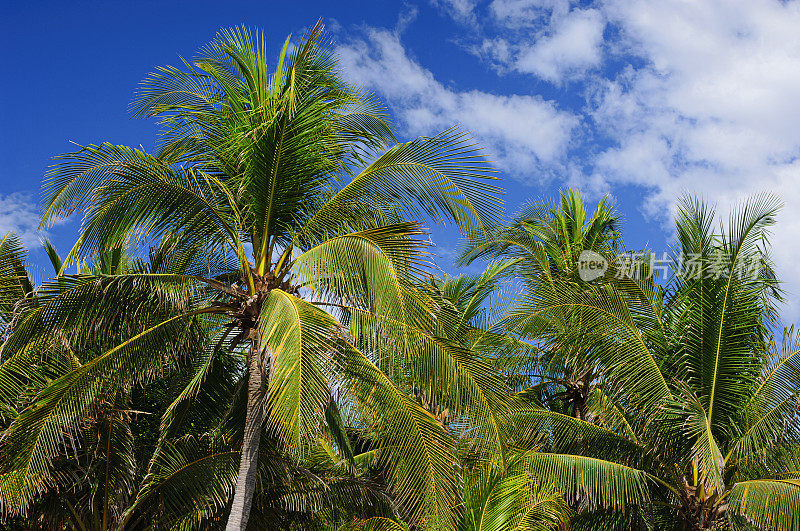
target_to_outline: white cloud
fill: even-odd
[[[578,119],[570,113],[559,110],[556,105],[537,96],[523,95],[500,95],[474,90],[460,91],[446,86],[436,79],[430,71],[422,67],[408,56],[396,33],[374,28],[367,30],[365,40],[351,41],[337,50],[346,76],[375,90],[388,100],[403,128],[411,135],[433,134],[458,123],[474,134],[488,152],[489,157],[501,168],[517,176],[539,175],[545,177],[556,171],[563,171],[565,157],[572,135],[578,124]]]
[[[513,66],[518,72],[534,74],[545,80],[558,82],[571,75],[581,73],[590,68],[601,64],[601,49],[605,23],[599,11],[594,9],[577,9],[555,22],[551,33],[537,40],[531,45],[522,45]]]
[[[605,3],[606,16],[621,29],[623,37],[616,50],[642,57],[646,65],[638,69],[630,68],[614,80],[597,79],[588,113],[615,145],[598,154],[592,181],[602,181],[612,188],[617,182],[643,186],[647,211],[666,217],[674,208],[676,197],[686,190],[716,201],[722,210],[746,196],[762,190],[776,191],[791,207],[783,211],[773,238],[776,262],[797,302],[800,287],[795,270],[800,261],[800,246],[794,233],[800,228],[800,216],[796,207],[800,198],[800,105],[796,102],[800,89],[800,39],[796,38],[800,20],[800,3],[763,0],[709,1],[701,2],[612,0]],[[800,305],[795,304],[790,311],[794,318],[800,315]]]
[[[560,85],[566,80],[582,78],[588,70],[602,65],[603,34],[605,27],[604,17],[598,9],[570,9],[569,2],[557,1],[496,0],[490,6],[490,12],[501,30],[497,36],[483,38],[481,44],[470,49],[488,60],[500,71],[514,71],[526,74],[532,74],[544,80]]]
[[[29,248],[38,245],[40,236],[38,229],[40,215],[37,207],[28,194],[12,193],[4,196],[0,195],[0,237],[10,231],[15,232],[20,238],[23,244]]]
[[[490,12],[496,22],[508,28],[515,29],[525,28],[542,25],[552,16],[556,17],[568,13],[570,4],[569,0],[493,0],[489,7]]]
[[[431,0],[432,4],[442,9],[458,22],[465,23],[472,25],[476,24],[476,17],[474,10],[477,4],[477,0]]]
[[[717,203],[724,218],[729,207],[749,195],[765,190],[778,193],[786,202],[773,235],[774,257],[793,300],[787,314],[792,319],[800,318],[800,280],[794,271],[800,262],[800,242],[795,235],[800,229],[800,59],[800,0],[600,0],[579,5],[568,0],[494,0],[487,5],[468,0],[456,1],[438,0],[456,20],[477,22],[470,41],[461,41],[469,50],[487,59],[502,72],[528,73],[559,86],[551,101],[530,93],[490,93],[448,86],[409,56],[395,33],[370,28],[363,39],[341,46],[344,66],[353,77],[385,96],[408,134],[429,134],[458,122],[477,135],[501,168],[521,177],[544,173],[589,192],[617,192],[632,185],[641,191],[638,206],[670,234],[676,199],[687,190]]]

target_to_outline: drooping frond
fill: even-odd
[[[620,435],[636,443],[639,442],[635,431],[625,412],[615,403],[599,388],[595,388],[592,392],[587,402],[587,408],[591,413],[597,423],[612,432]]]
[[[629,505],[647,505],[650,501],[647,485],[647,474],[640,470],[609,461],[588,457],[565,454],[533,453],[530,458],[530,473],[544,482],[552,482],[569,500],[584,503],[591,508],[608,507],[620,510]]]
[[[169,525],[191,514],[193,523],[216,517],[225,506],[233,488],[240,452],[226,448],[215,448],[210,440],[187,437],[175,441],[166,441],[159,446],[136,498],[123,515],[124,521],[129,521],[137,512],[147,514],[151,511],[150,519]]]
[[[361,352],[349,344],[343,353],[344,357],[340,362],[347,380],[348,391],[358,400],[362,413],[372,420],[372,428],[376,433],[376,440],[383,459],[387,464],[396,501],[410,522],[433,529],[447,529],[454,525],[458,511],[457,492],[460,474],[452,436],[444,431],[432,415],[414,403],[401,391]]]
[[[181,371],[188,373],[188,380],[182,389],[165,410],[162,416],[160,424],[160,437],[172,437],[181,427],[181,422],[190,410],[199,411],[205,413],[223,409],[229,398],[233,393],[236,382],[235,377],[238,373],[240,362],[235,354],[223,350],[225,334],[219,340],[215,340],[204,346],[201,352],[193,356],[189,361],[188,371]]]
[[[3,451],[14,457],[3,466],[3,472],[16,471],[20,478],[19,491],[12,497],[26,504],[42,490],[50,471],[53,460],[86,425],[92,411],[109,390],[120,384],[145,378],[152,369],[165,354],[164,346],[169,345],[186,333],[186,322],[195,316],[209,311],[203,309],[176,315],[156,323],[60,377],[39,392],[34,402],[17,416],[4,434],[2,442]]]
[[[665,348],[665,341],[656,334],[647,338],[641,333],[638,318],[633,312],[624,293],[609,285],[594,287],[578,287],[565,282],[555,282],[535,293],[527,294],[511,311],[512,328],[527,330],[533,321],[544,318],[569,323],[578,319],[581,326],[568,328],[561,327],[553,331],[558,341],[579,341],[584,344],[591,343],[590,358],[600,362],[614,385],[614,392],[624,392],[636,406],[646,410],[660,403],[671,395],[667,381],[654,354],[653,347]],[[541,333],[547,334],[547,328],[536,327]],[[581,335],[577,338],[573,337],[575,332]]]
[[[25,266],[26,251],[18,237],[13,232],[7,232],[0,241],[0,325],[5,325],[10,322],[15,306],[19,302],[33,291],[33,287],[29,279]]]
[[[132,236],[139,240],[161,237],[173,232],[212,247],[236,246],[240,224],[235,207],[217,179],[208,174],[174,166],[142,151],[122,146],[103,144],[58,157],[59,162],[50,171],[44,186],[45,223],[59,217],[65,217],[80,209],[84,211],[83,229],[81,237],[68,258],[68,262],[88,255],[97,250],[112,247]]]
[[[469,475],[465,481],[465,510],[463,519],[458,528],[463,530],[510,531],[557,529],[565,525],[569,518],[570,511],[563,497],[549,485],[541,483],[529,476],[527,467],[530,454],[519,454],[512,457],[504,470],[487,465]]]
[[[420,274],[424,265],[423,244],[416,238],[422,233],[415,223],[403,223],[342,235],[328,240],[308,250],[294,260],[294,267],[297,278],[316,296],[327,302],[349,304],[376,313],[379,318],[390,317],[404,323],[416,324],[423,316],[406,313],[411,309],[419,310],[420,305],[412,305],[407,299],[411,285]]]
[[[541,408],[524,405],[516,405],[506,420],[511,439],[516,446],[533,447],[543,447],[552,452],[578,454],[613,460],[629,464],[638,463],[642,460],[645,450],[635,441],[627,438],[596,424],[560,413]]]
[[[423,328],[407,324],[395,319],[379,319],[366,311],[350,307],[348,313],[351,334],[360,344],[376,353],[385,352],[389,355],[377,360],[388,374],[397,374],[396,364],[408,370],[407,381],[398,381],[412,388],[426,409],[438,412],[450,422],[457,424],[464,442],[476,452],[488,452],[493,458],[503,460],[507,435],[503,420],[510,410],[509,392],[499,373],[475,353],[436,335],[435,330],[427,331]]]
[[[732,516],[743,518],[748,522],[765,529],[780,531],[793,531],[800,528],[800,480],[755,480],[736,483],[731,492],[728,511]]]
[[[341,325],[329,314],[303,300],[281,290],[271,290],[264,304],[259,320],[259,332],[261,336],[261,353],[270,375],[268,406],[271,420],[277,423],[282,437],[292,448],[299,449],[303,441],[311,439],[312,435],[320,429],[320,420],[331,397],[330,383],[331,377],[332,352],[339,347],[338,342],[341,332]]]
[[[134,334],[154,323],[154,319],[198,307],[206,298],[193,277],[185,275],[122,274],[118,275],[64,275],[52,281],[45,282],[37,291],[35,296],[18,308],[18,315],[13,332],[2,346],[2,351],[6,356],[32,343],[53,343],[55,338],[74,348],[84,348],[89,344],[108,345]]]

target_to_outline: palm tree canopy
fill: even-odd
[[[565,306],[586,325],[579,333],[591,332],[591,357],[603,370],[597,399],[591,404],[595,422],[604,426],[604,437],[570,452],[540,457],[544,472],[575,499],[602,500],[605,507],[637,506],[655,512],[645,519],[673,526],[678,517],[690,526],[741,525],[745,522],[772,529],[796,529],[800,524],[795,510],[798,494],[796,448],[800,383],[793,332],[787,332],[781,344],[772,339],[770,329],[775,313],[775,300],[780,294],[768,254],[767,234],[780,203],[770,196],[759,196],[735,209],[721,233],[712,232],[713,210],[700,201],[685,199],[677,217],[678,246],[675,251],[675,277],[661,290],[652,276],[611,278],[597,285],[555,282],[527,295],[516,310],[522,315],[543,314],[550,319],[562,317]],[[614,432],[634,445],[624,453],[611,436]],[[689,256],[698,263],[692,270],[680,270],[681,260]],[[674,505],[680,513],[663,510]]]
[[[53,278],[39,282],[28,271],[24,246],[11,232],[0,240],[0,453],[0,524],[79,529],[208,528],[521,530],[526,529],[800,529],[800,334],[792,328],[774,334],[782,292],[770,260],[769,232],[781,204],[767,193],[737,205],[717,231],[715,208],[687,195],[677,208],[672,277],[661,281],[647,262],[621,267],[638,256],[623,248],[619,215],[607,197],[591,210],[573,189],[551,202],[531,203],[506,223],[492,169],[468,134],[456,128],[398,143],[386,109],[371,93],[346,81],[321,22],[300,39],[287,38],[272,63],[263,34],[243,28],[223,30],[193,58],[148,74],[130,108],[133,116],[157,119],[162,131],[154,151],[101,142],[58,157],[44,180],[42,227],[80,212],[81,236],[64,259],[45,241]],[[481,275],[433,276],[426,223],[454,223],[466,238],[460,262],[490,261]],[[579,273],[585,251],[606,261],[605,274],[588,280]]]
[[[44,224],[79,211],[83,214],[81,237],[64,261],[67,265],[129,245],[166,241],[181,255],[197,256],[186,270],[155,269],[63,277],[39,291],[35,310],[25,315],[4,347],[10,357],[43,334],[68,333],[103,346],[39,393],[37,407],[23,413],[4,438],[21,449],[13,467],[27,499],[41,489],[65,436],[111,387],[130,385],[167,369],[152,345],[173,345],[189,323],[201,322],[210,335],[206,342],[236,351],[243,341],[254,341],[247,372],[268,374],[267,426],[296,455],[305,455],[321,431],[320,419],[339,388],[366,422],[375,427],[400,505],[412,521],[451,521],[459,475],[451,463],[455,442],[428,413],[414,403],[380,370],[380,360],[340,321],[361,311],[377,324],[403,331],[391,338],[400,354],[414,361],[411,337],[434,333],[430,307],[418,287],[425,266],[425,230],[416,219],[423,214],[435,222],[454,221],[464,232],[479,233],[496,224],[501,206],[497,188],[490,183],[491,170],[467,135],[455,129],[396,145],[383,107],[368,93],[342,80],[330,42],[319,24],[296,45],[287,39],[275,65],[269,69],[264,36],[241,28],[223,31],[190,62],[159,69],[145,80],[132,108],[135,115],[158,117],[164,130],[157,153],[108,144],[93,145],[59,157],[44,185]],[[108,326],[109,308],[127,319],[116,336],[96,335],[97,326]],[[435,366],[442,379],[463,369],[452,363]],[[196,396],[203,376],[182,393],[186,400]],[[167,304],[157,311],[140,301]]]

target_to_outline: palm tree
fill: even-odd
[[[457,475],[448,449],[452,444],[440,425],[393,384],[329,310],[344,307],[364,313],[379,324],[392,323],[410,329],[430,325],[430,313],[414,287],[424,266],[424,229],[413,219],[424,213],[437,222],[449,220],[471,233],[494,224],[500,207],[496,188],[486,182],[490,170],[466,136],[456,130],[388,147],[393,138],[383,109],[371,96],[341,80],[331,48],[319,24],[293,48],[288,38],[270,74],[263,36],[240,29],[221,32],[191,63],[160,69],[146,80],[134,106],[136,116],[158,116],[165,129],[158,154],[111,144],[94,145],[61,157],[45,182],[44,223],[83,210],[82,235],[66,260],[67,264],[126,241],[150,242],[169,237],[183,254],[201,251],[206,265],[190,273],[146,272],[76,282],[69,294],[54,293],[16,326],[6,345],[13,352],[44,331],[86,334],[109,347],[41,391],[34,409],[19,416],[31,421],[10,430],[22,451],[14,464],[24,492],[31,497],[39,488],[64,437],[106,392],[158,371],[165,362],[147,349],[185,338],[187,323],[201,322],[206,328],[223,327],[219,342],[233,352],[246,343],[246,414],[238,474],[227,529],[245,529],[257,481],[259,442],[265,430],[301,456],[322,428],[320,418],[338,392],[346,394],[378,432],[378,443],[391,455],[390,480],[408,519],[447,526],[456,497]],[[125,322],[117,339],[90,324],[114,309],[138,316]],[[135,290],[169,303],[171,312],[134,312]],[[64,324],[66,319],[82,320],[80,333]],[[196,386],[187,390],[188,399],[196,394]]]
[[[473,238],[460,260],[466,265],[480,258],[513,260],[513,275],[521,288],[521,297],[540,291],[559,281],[570,281],[580,286],[579,261],[583,251],[590,251],[603,257],[612,264],[620,248],[619,216],[607,198],[600,199],[593,213],[589,211],[578,191],[572,189],[560,193],[559,201],[534,203],[526,207],[506,226],[490,232],[488,237]],[[540,349],[535,355],[504,356],[506,370],[520,377],[520,385],[533,385],[523,390],[520,396],[537,403],[546,403],[551,408],[558,406],[570,415],[583,418],[590,414],[589,405],[596,400],[595,385],[599,376],[597,364],[590,360],[589,351],[592,347],[580,338],[581,323],[572,312],[566,310],[560,314],[551,313],[547,319],[525,320],[522,324],[508,319],[504,321],[505,331],[524,340],[535,341]]]
[[[52,529],[70,526],[80,529],[141,528],[143,521],[162,526],[193,525],[200,527],[219,524],[237,465],[230,441],[222,437],[230,402],[235,400],[235,385],[240,364],[225,352],[203,349],[176,360],[183,370],[171,370],[148,385],[119,388],[95,404],[88,426],[70,440],[71,450],[56,457],[45,486],[27,506],[14,497],[20,494],[13,470],[0,472],[0,502],[9,522],[24,528]],[[302,465],[276,451],[278,441],[271,441],[270,449],[260,455],[261,489],[258,493],[257,524],[287,527],[296,522],[310,523],[339,515],[379,515],[389,499],[368,477],[359,477],[342,468],[342,459],[333,461],[328,452],[317,450]],[[15,434],[3,437],[5,428],[31,405],[29,401],[43,391],[54,376],[70,371],[74,363],[83,363],[96,347],[75,343],[67,350],[52,348],[29,364],[31,357],[11,355],[0,364],[1,409],[0,438],[13,443]],[[8,233],[1,244],[2,298],[6,302],[6,322],[42,303],[47,304],[47,290],[69,289],[75,276],[64,274],[60,256],[47,240],[43,247],[53,267],[54,279],[35,287],[26,268],[25,251],[15,235]],[[81,264],[78,276],[85,280],[123,276],[134,272],[188,272],[204,265],[192,257],[175,252],[167,238],[162,246],[151,250],[145,263],[116,248],[99,254],[92,263]],[[203,380],[198,398],[190,405],[186,396],[201,376]],[[172,437],[179,429],[191,432],[179,437]],[[155,414],[155,423],[140,422]],[[198,426],[211,426],[211,431],[198,431]],[[136,318],[135,310],[126,313],[126,318]],[[320,448],[331,448],[321,441]]]
[[[59,391],[52,384],[65,381],[106,347],[104,340],[119,341],[124,321],[137,321],[142,313],[162,314],[169,303],[159,299],[159,293],[147,289],[144,298],[131,285],[115,287],[113,279],[140,273],[148,274],[159,268],[182,266],[171,260],[167,247],[152,250],[147,264],[117,248],[98,253],[92,262],[79,264],[79,275],[65,275],[60,257],[50,243],[45,240],[44,249],[54,269],[54,278],[35,287],[24,265],[24,250],[16,243],[4,263],[9,262],[16,282],[3,283],[2,294],[4,300],[18,298],[8,311],[6,331],[11,330],[0,355],[0,404],[5,414],[0,427],[0,443],[9,457],[0,470],[0,503],[3,513],[27,518],[28,525],[44,529],[69,525],[82,529],[106,529],[119,519],[134,493],[137,467],[135,437],[139,435],[132,422],[135,412],[132,406],[132,387],[120,385],[97,397],[92,406],[65,434],[70,446],[56,449],[49,467],[36,471],[34,461],[41,458],[39,443],[29,444],[31,432],[36,433],[48,420],[39,416],[37,410],[48,394]],[[47,329],[41,314],[58,305],[84,296],[96,303],[103,286],[118,292],[127,292],[132,307],[139,305],[139,311],[124,314],[104,308],[105,315],[85,313],[73,320],[66,319],[58,329]],[[174,362],[181,358],[182,349],[198,345],[196,338],[203,337],[203,330],[192,324],[190,331],[174,335],[176,340],[148,345],[156,354]],[[80,329],[96,327],[109,328],[109,334],[94,334]],[[15,242],[14,235],[7,235],[5,242]],[[71,411],[62,409],[58,414],[69,415]],[[26,342],[20,340],[23,335],[31,335]]]
[[[532,472],[543,481],[552,480],[594,525],[654,525],[659,528],[705,529],[754,527],[777,530],[800,530],[800,481],[798,448],[800,401],[800,359],[798,337],[788,332],[780,346],[770,333],[780,292],[768,257],[767,231],[779,206],[774,198],[764,194],[734,209],[724,231],[713,233],[714,210],[692,198],[682,201],[677,220],[676,266],[682,257],[691,259],[693,266],[676,275],[662,293],[653,278],[628,277],[578,289],[572,283],[561,282],[527,295],[516,311],[520,320],[560,314],[568,307],[591,329],[592,356],[603,369],[603,399],[592,422],[560,419],[556,413],[543,413],[536,432],[546,434],[545,452],[533,456]]]
[[[570,511],[561,495],[549,485],[542,484],[530,475],[530,459],[535,451],[511,453],[505,467],[501,469],[487,463],[467,476],[464,487],[464,507],[455,528],[461,531],[483,530],[488,531],[521,531],[534,530],[539,531],[563,529],[569,521]],[[358,523],[355,529],[359,531],[407,531],[408,527],[404,523],[384,517],[374,517]]]

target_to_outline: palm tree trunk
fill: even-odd
[[[262,426],[264,418],[264,406],[263,402],[265,391],[264,386],[262,365],[259,353],[258,340],[254,338],[251,342],[251,346],[248,358],[248,392],[247,409],[239,470],[236,482],[232,507],[225,531],[242,531],[246,529],[257,479],[259,447]]]
[[[586,421],[586,400],[582,394],[578,393],[573,399],[573,416],[578,419]]]

